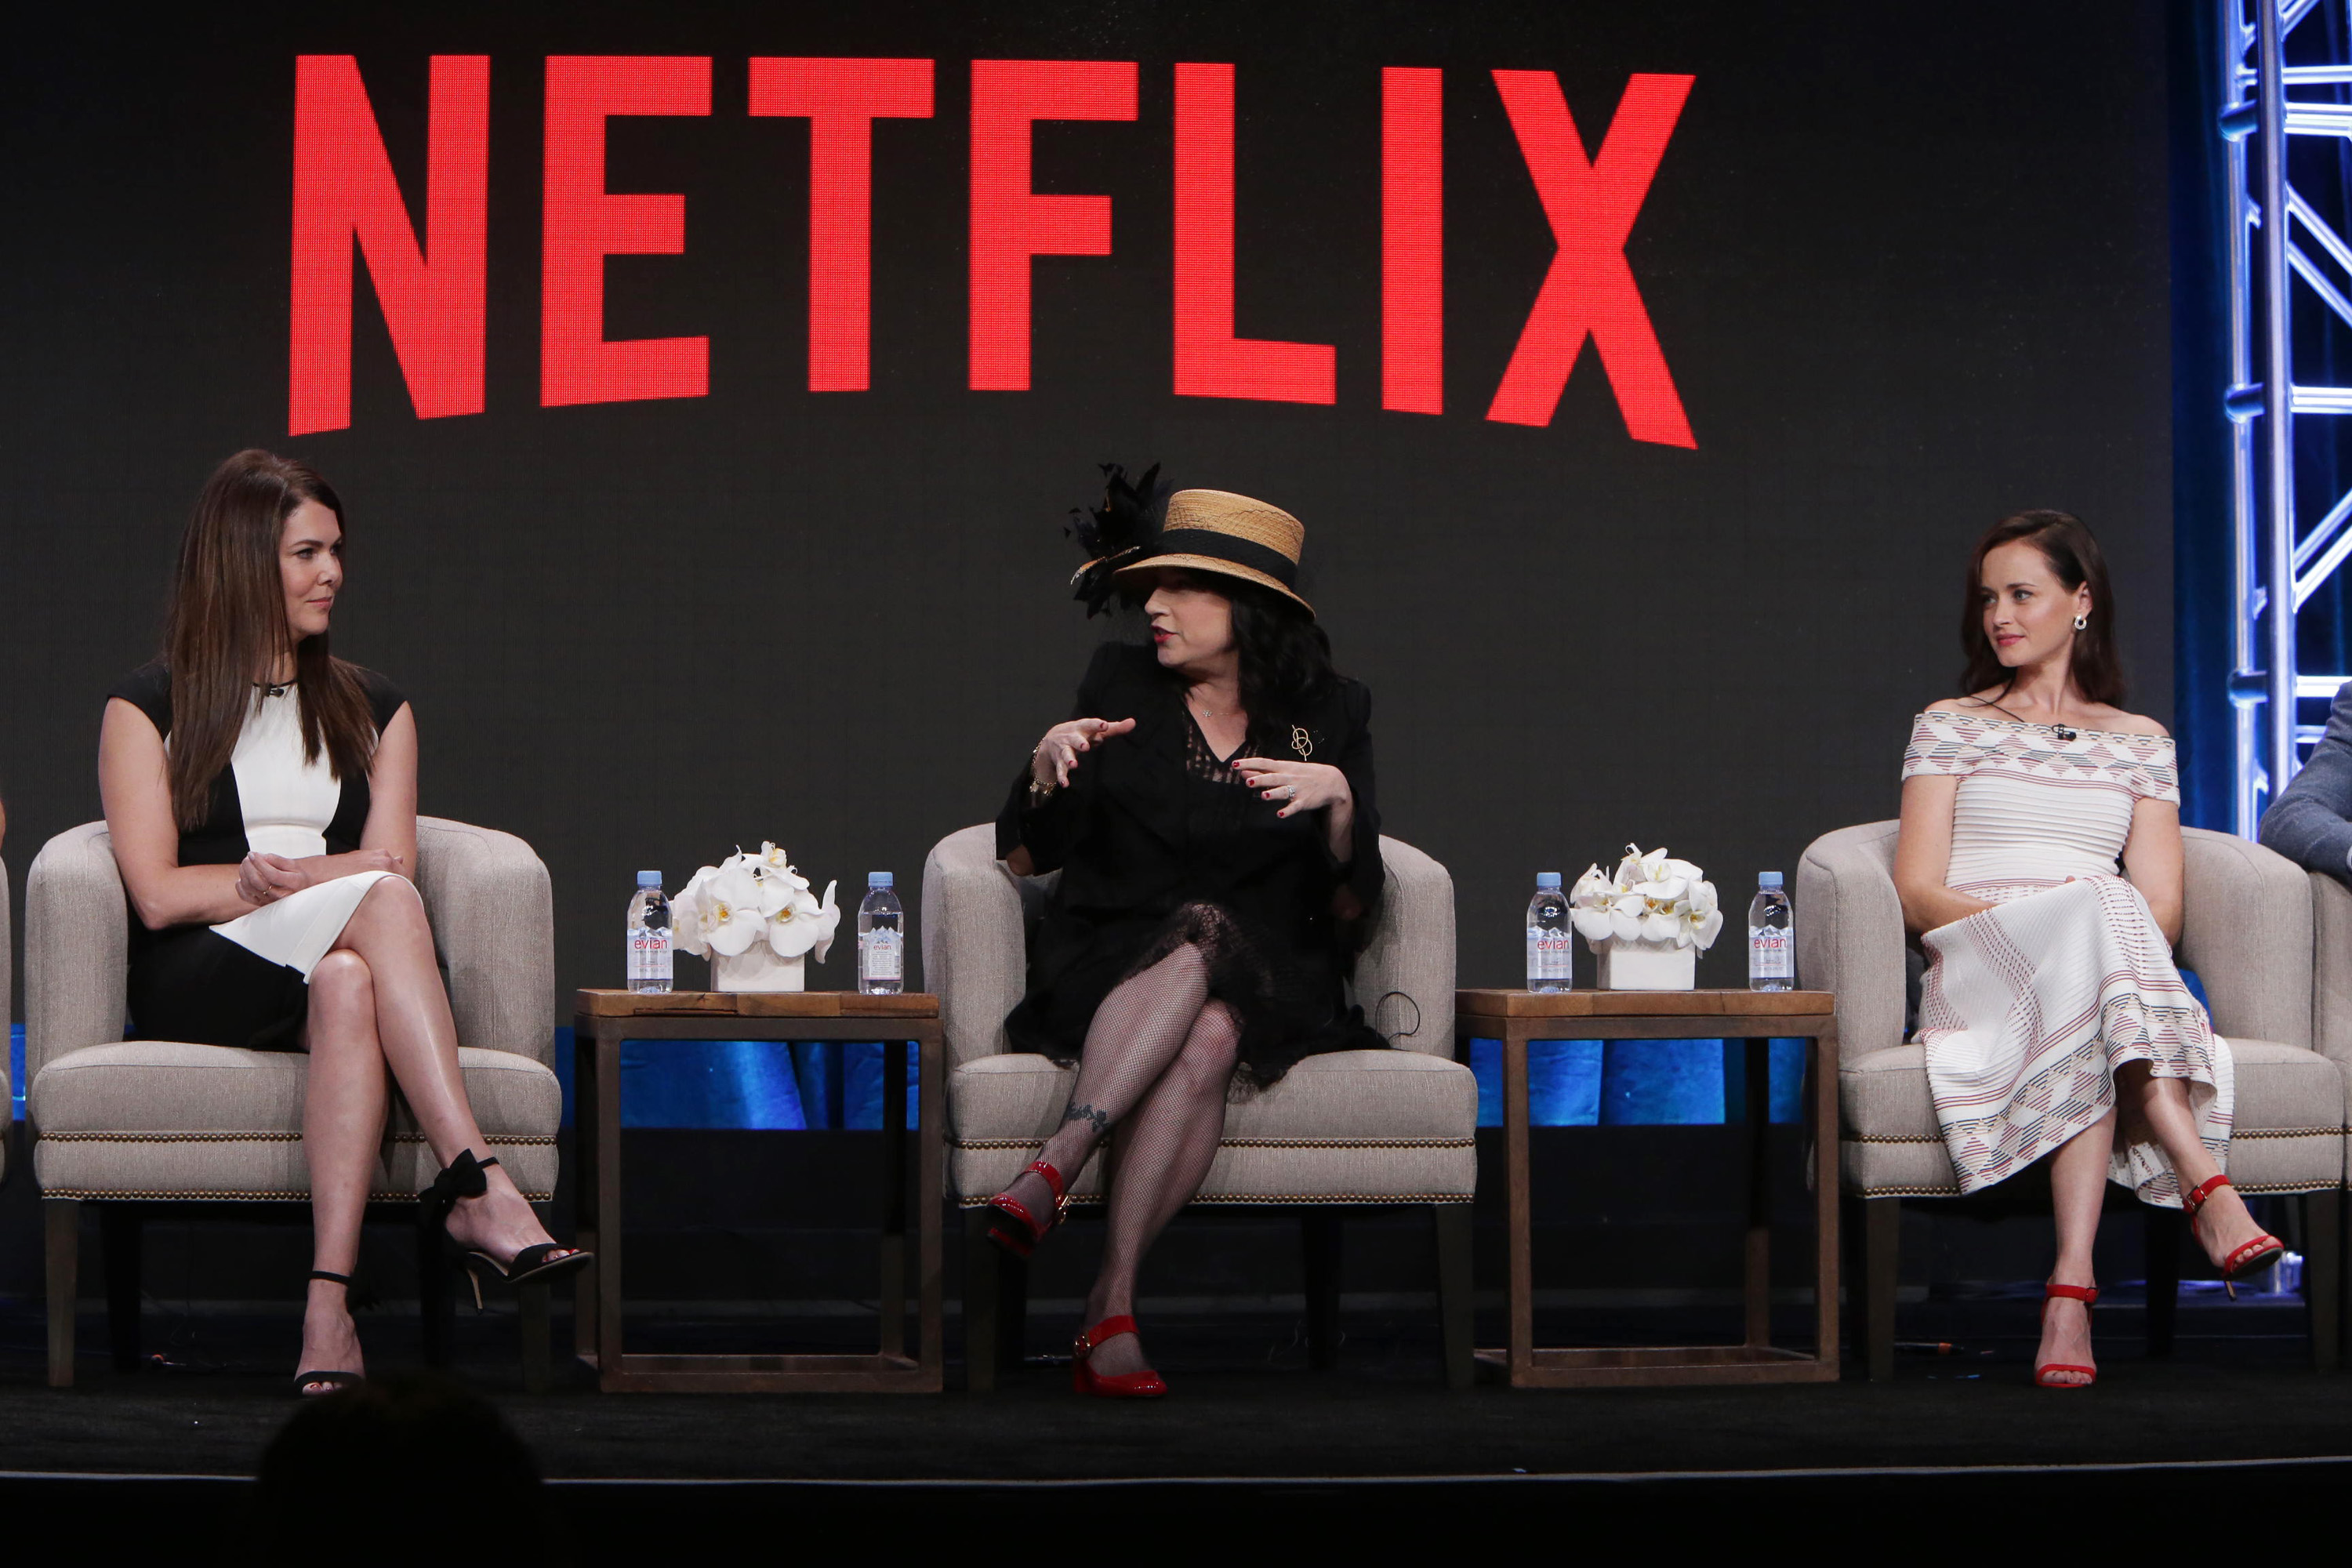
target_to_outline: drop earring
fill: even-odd
[[[2085,630],[2087,626],[2087,616],[2078,615],[2073,619],[2073,627],[2077,633]]]

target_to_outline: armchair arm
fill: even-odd
[[[1853,1054],[1902,1044],[1906,1037],[1905,923],[1891,869],[1898,824],[1891,820],[1837,830],[1814,840],[1800,861],[1794,903],[1799,983],[1806,988],[1833,992],[1842,1049]]]
[[[2273,850],[2231,834],[2184,827],[2183,930],[2176,956],[2181,966],[2195,971],[2205,987],[2216,1031],[2223,1036],[2262,1039],[2308,1048],[2312,1046],[2313,978],[2313,892],[2307,873]]]
[[[28,872],[26,969],[27,1086],[46,1063],[77,1048],[121,1039],[126,1012],[129,915],[125,896],[103,821],[67,830],[49,840],[37,854]]]
[[[942,837],[927,857],[923,876],[919,943],[924,987],[940,997],[950,1068],[1008,1050],[1004,1019],[1024,994],[1026,981],[1025,925],[1021,882],[996,858],[994,826],[982,824]]]
[[[460,1043],[469,1047],[506,1050],[552,1066],[555,1001],[551,879],[545,866],[527,843],[513,835],[440,818],[419,816],[415,883],[425,905],[446,973]]]
[[[1453,880],[1447,869],[1426,853],[1384,835],[1379,841],[1387,880],[1365,948],[1357,960],[1352,989],[1370,1023],[1397,1047],[1452,1058],[1454,1053],[1455,914]]]

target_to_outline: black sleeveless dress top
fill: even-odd
[[[132,909],[130,918],[129,1037],[268,1049],[296,1049],[307,1009],[308,987],[300,971],[270,962],[201,923],[149,931]],[[215,776],[205,821],[180,835],[177,861],[181,866],[236,864],[249,852],[245,816],[232,764]],[[139,668],[107,693],[138,707],[168,742],[172,731],[171,677],[160,660]],[[339,781],[341,793],[333,817],[324,830],[328,854],[348,853],[358,849],[372,803],[368,781],[363,777]],[[358,670],[379,732],[407,700],[389,681],[371,671]]]

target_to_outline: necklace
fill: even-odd
[[[1243,716],[1243,710],[1238,706],[1227,713],[1216,714],[1208,710],[1205,704],[1197,700],[1192,691],[1188,690],[1185,699],[1188,706],[1202,722],[1219,722]]]
[[[1998,702],[1987,703],[2022,724],[2050,729],[2061,742],[2071,742],[2078,738],[2078,731],[2067,725],[2055,723],[2042,725],[2027,721]]]

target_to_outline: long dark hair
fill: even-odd
[[[1283,594],[1246,579],[1180,568],[1193,584],[1225,596],[1230,602],[1233,637],[1238,655],[1239,693],[1243,709],[1255,728],[1286,726],[1300,721],[1343,679],[1334,666],[1328,635],[1305,607]],[[1140,584],[1120,590],[1129,608],[1139,607],[1150,590]]]
[[[199,827],[208,816],[213,781],[230,761],[255,690],[289,653],[294,662],[306,761],[324,752],[336,779],[364,777],[372,763],[376,737],[370,706],[356,667],[331,656],[326,634],[295,639],[287,618],[278,555],[285,520],[305,501],[322,505],[343,521],[343,505],[323,477],[306,465],[255,448],[227,458],[207,480],[184,532],[167,616],[163,657],[171,676],[173,721],[168,771],[174,816],[184,830]]]
[[[1966,664],[1958,685],[1962,696],[1992,687],[2005,692],[2016,679],[2016,671],[2002,666],[1984,629],[1981,574],[1984,560],[1993,550],[2012,542],[2029,542],[2041,553],[2069,594],[2087,584],[2093,599],[2084,627],[2074,634],[2069,679],[2087,701],[2120,707],[2126,691],[2115,637],[2116,607],[2103,554],[2091,531],[2072,514],[2050,510],[2032,510],[2008,516],[1989,529],[1975,547],[1966,575],[1960,632]]]

